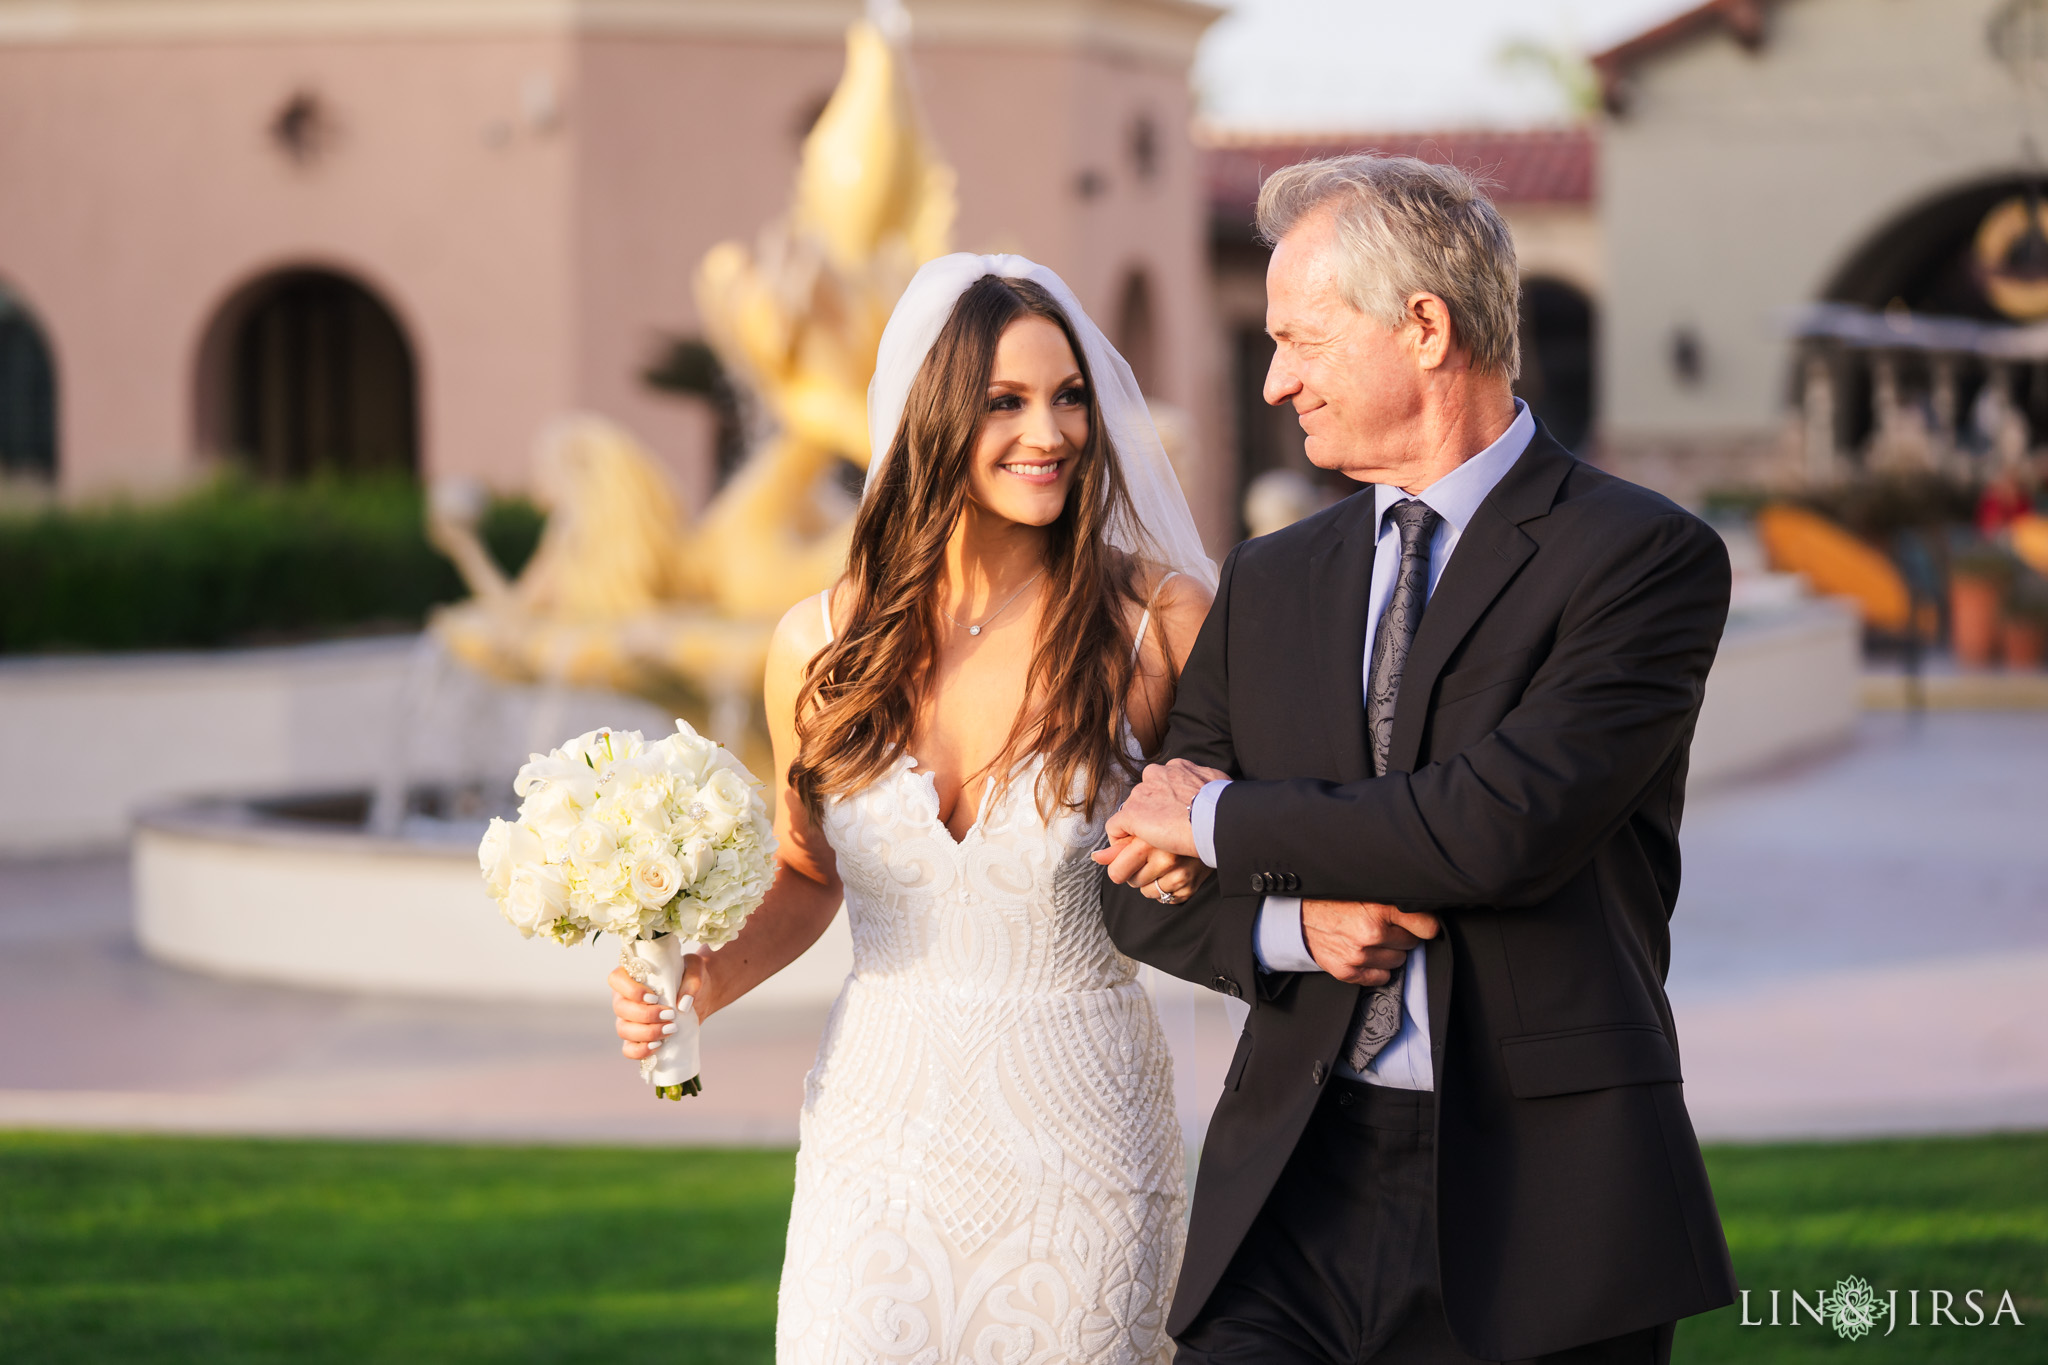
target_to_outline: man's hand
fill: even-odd
[[[1187,857],[1197,856],[1188,808],[1207,782],[1226,778],[1228,774],[1178,759],[1164,765],[1147,765],[1141,781],[1108,824],[1107,831],[1113,842],[1135,839],[1149,846],[1151,851]],[[1111,867],[1111,878],[1123,884],[1143,865],[1144,858],[1119,856]]]
[[[1335,978],[1363,986],[1379,986],[1391,979],[1392,972],[1404,964],[1407,952],[1439,934],[1439,923],[1433,916],[1378,903],[1305,899],[1302,903],[1302,925],[1305,944],[1318,965]]]

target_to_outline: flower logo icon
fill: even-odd
[[[1860,1339],[1873,1328],[1881,1311],[1878,1296],[1872,1286],[1860,1277],[1852,1276],[1839,1280],[1833,1292],[1828,1297],[1828,1321],[1839,1336],[1853,1340]]]

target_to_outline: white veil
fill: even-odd
[[[1082,344],[1097,402],[1117,453],[1136,517],[1136,525],[1111,524],[1107,537],[1120,548],[1156,560],[1215,590],[1218,571],[1204,550],[1182,490],[1130,368],[1054,272],[1021,256],[957,253],[935,259],[919,269],[895,309],[881,339],[867,406],[872,455],[865,487],[872,490],[887,459],[914,380],[963,292],[985,275],[1031,280],[1046,289],[1064,310]],[[1245,1005],[1144,966],[1139,975],[1155,1003],[1174,1061],[1177,1108],[1187,1153],[1189,1182],[1238,1030],[1247,1012]]]
[[[961,295],[985,274],[1032,281],[1047,290],[1063,309],[1082,345],[1098,405],[1117,455],[1136,515],[1136,525],[1111,524],[1107,538],[1121,549],[1159,561],[1214,590],[1218,571],[1205,552],[1184,495],[1130,367],[1084,311],[1070,289],[1054,272],[1021,256],[954,253],[930,261],[916,273],[898,303],[882,336],[868,396],[868,422],[872,453],[865,488],[876,488],[903,413],[911,386]]]

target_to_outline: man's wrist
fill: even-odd
[[[1302,919],[1302,901],[1297,897],[1267,896],[1262,899],[1254,931],[1255,956],[1261,970],[1267,972],[1309,972],[1322,970],[1307,948]]]
[[[1218,866],[1214,834],[1215,812],[1223,790],[1230,784],[1230,779],[1217,779],[1204,784],[1189,803],[1189,823],[1195,854],[1205,865],[1213,869]]]

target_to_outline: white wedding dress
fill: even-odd
[[[1110,793],[1093,819],[1062,810],[1049,825],[1037,813],[1035,759],[990,793],[966,838],[956,842],[942,822],[934,783],[907,754],[873,786],[825,804],[823,829],[836,853],[853,935],[855,968],[831,1014],[802,1109],[795,1195],[779,1297],[776,1356],[781,1365],[914,1362],[918,1365],[1103,1365],[1171,1360],[1164,1319],[1183,1249],[1185,1160],[1168,1045],[1133,963],[1110,943],[1100,915],[1100,868],[1089,858],[1121,793]]]

